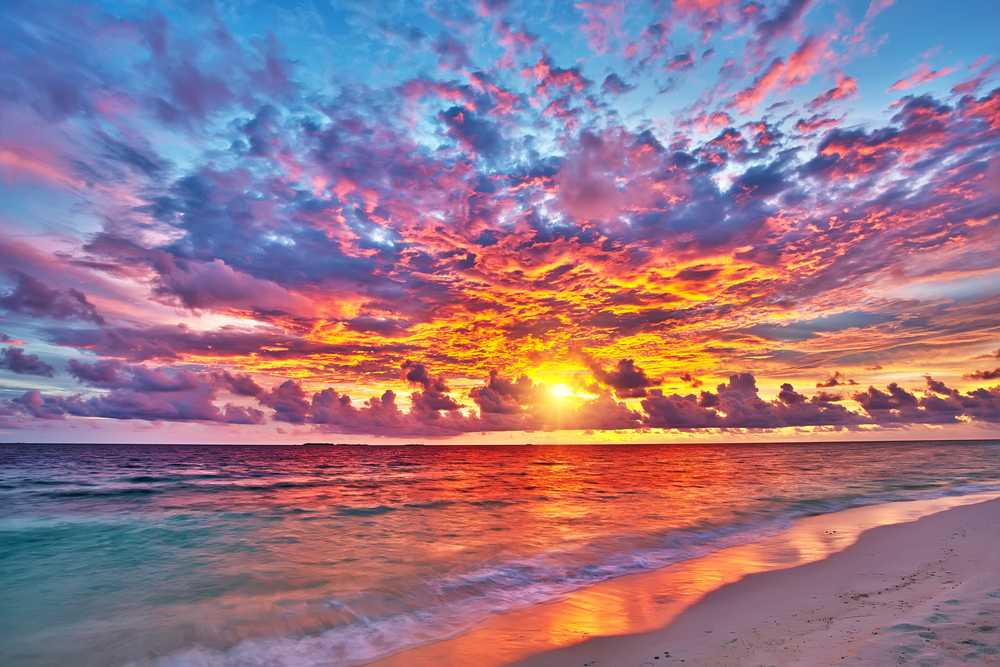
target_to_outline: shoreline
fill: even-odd
[[[409,649],[367,664],[377,667],[410,667],[469,664],[485,667],[550,667],[587,664],[597,667],[680,664],[756,665],[750,655],[728,662],[724,656],[712,656],[714,641],[727,642],[734,637],[744,649],[746,633],[760,635],[760,628],[747,628],[745,619],[759,616],[761,603],[780,606],[765,616],[778,618],[803,588],[802,572],[809,568],[834,571],[820,576],[835,579],[845,555],[859,553],[858,544],[880,539],[887,529],[895,543],[882,545],[881,556],[863,566],[880,573],[895,561],[898,544],[914,545],[914,553],[939,548],[950,520],[938,518],[934,525],[941,524],[933,535],[923,533],[927,519],[976,508],[976,516],[1000,515],[1000,493],[987,493],[873,505],[795,520],[788,531],[754,543],[725,548],[718,552],[651,571],[615,578],[569,594],[554,602],[491,617],[454,637]],[[720,620],[732,617],[732,630],[693,633],[688,625],[706,617]],[[789,645],[782,633],[799,632],[776,622],[764,641]],[[750,598],[730,603],[731,594],[752,587]],[[759,664],[797,664],[775,654]],[[828,593],[819,593],[815,600],[831,604]],[[835,602],[846,609],[855,609],[838,598]],[[811,659],[800,664],[829,664]],[[763,577],[768,581],[762,590],[757,582]],[[996,598],[998,618],[1000,625],[1000,598]],[[808,631],[821,626],[803,623]]]

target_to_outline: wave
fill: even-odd
[[[127,488],[123,489],[72,490],[66,491],[48,492],[37,494],[41,496],[56,499],[61,498],[106,498],[140,496],[146,496],[164,493],[162,490],[150,488]]]
[[[345,508],[338,510],[337,514],[344,516],[372,516],[384,514],[391,512],[397,511],[397,508],[385,506],[377,506],[375,507]]]

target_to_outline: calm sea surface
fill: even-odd
[[[659,567],[783,531],[793,518],[875,503],[1000,489],[1000,441],[974,442],[711,446],[417,447],[0,446],[0,664],[12,666],[307,666],[360,664],[416,644],[452,636],[489,615],[542,603],[567,592],[613,577]]]

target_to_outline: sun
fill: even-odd
[[[568,385],[559,383],[561,384],[555,384],[549,387],[549,393],[554,397],[564,400],[571,397],[577,397],[578,393]]]

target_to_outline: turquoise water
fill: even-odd
[[[145,665],[308,666],[361,664],[417,644],[454,635],[489,615],[538,604],[599,581],[676,562],[783,531],[795,517],[876,503],[1000,489],[1000,441],[972,442],[714,446],[406,447],[0,446],[0,664],[31,667]]]

